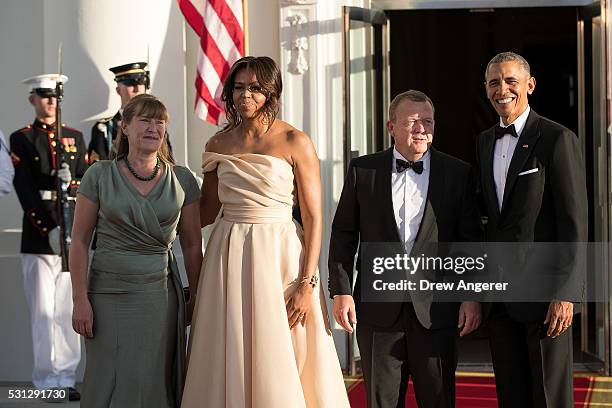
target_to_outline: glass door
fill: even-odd
[[[351,158],[379,151],[390,145],[390,139],[387,135],[385,126],[389,96],[389,65],[388,38],[389,26],[387,17],[383,11],[363,8],[344,6],[343,10],[344,26],[343,46],[344,56],[343,62],[344,110],[344,163],[346,169]]]
[[[575,356],[575,361],[582,364],[586,369],[610,374],[610,258],[612,254],[610,250],[611,204],[610,196],[612,179],[610,172],[610,139],[607,128],[606,99],[607,82],[605,53],[605,28],[602,18],[601,4],[598,2],[579,9],[578,27],[579,105],[579,136],[585,148],[587,171],[592,181],[592,189],[590,206],[589,239],[595,243],[593,255],[589,260],[588,271],[595,271],[587,284],[587,293],[598,292],[597,298],[598,302],[586,302],[581,305],[580,326],[580,343],[581,357]]]
[[[344,6],[343,11],[343,50],[344,132],[343,139],[345,172],[352,158],[382,150],[390,146],[390,139],[386,130],[386,119],[389,102],[389,24],[386,14],[379,10]],[[355,335],[347,335],[347,366],[350,375],[357,375],[356,360],[360,360]]]

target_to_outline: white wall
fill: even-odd
[[[2,98],[2,109],[0,109],[0,128],[5,135],[7,143],[10,133],[30,122],[34,116],[29,106],[25,86],[21,84],[22,80],[31,74],[39,73],[43,70],[44,62],[40,40],[43,36],[44,18],[42,0],[20,0],[19,2],[9,1],[2,1],[0,16],[0,51],[3,55],[0,59],[0,94]],[[0,229],[7,228],[21,228],[21,216],[16,216],[21,210],[16,196],[13,192],[10,196],[0,201]],[[24,22],[27,15],[28,29],[24,30]],[[0,274],[3,268],[0,263]]]
[[[281,2],[279,21],[281,27],[280,36],[281,54],[280,63],[283,76],[282,118],[309,134],[315,145],[321,164],[321,173],[323,192],[323,236],[319,266],[322,283],[327,294],[327,262],[331,225],[344,180],[343,155],[343,70],[342,61],[343,57],[342,42],[343,33],[342,6],[368,6],[369,0],[314,0],[296,1],[286,0]],[[302,74],[290,72],[289,68],[295,55],[291,51],[295,38],[304,38],[307,43],[307,49],[303,52],[309,68]],[[346,367],[347,345],[347,335],[332,321],[335,342],[341,364]],[[304,22],[292,27],[288,21],[297,16]],[[329,311],[332,303],[327,298]]]

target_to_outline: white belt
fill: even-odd
[[[55,201],[57,198],[57,192],[54,190],[39,190],[40,195],[42,200],[45,201]],[[70,196],[66,198],[69,201],[76,201],[76,197],[72,197]]]
[[[39,190],[40,195],[42,200],[46,200],[44,201],[51,200],[55,200],[57,196],[57,195],[56,191],[50,190]]]

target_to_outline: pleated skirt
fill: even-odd
[[[215,228],[207,246],[200,280],[191,333],[187,374],[181,408],[348,408],[349,404],[340,366],[330,329],[324,296],[320,286],[312,295],[310,313],[304,325],[299,324],[291,330],[289,326],[285,302],[297,289],[304,258],[303,231],[294,221],[254,224],[233,222],[221,219]]]

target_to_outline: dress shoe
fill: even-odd
[[[80,401],[81,397],[80,393],[79,392],[76,388],[72,387],[69,387],[65,390],[67,390],[68,396],[68,400],[71,401]]]
[[[53,388],[44,390],[44,398],[40,398],[45,402],[50,403],[63,403],[68,402],[68,395],[67,389],[63,388]]]

